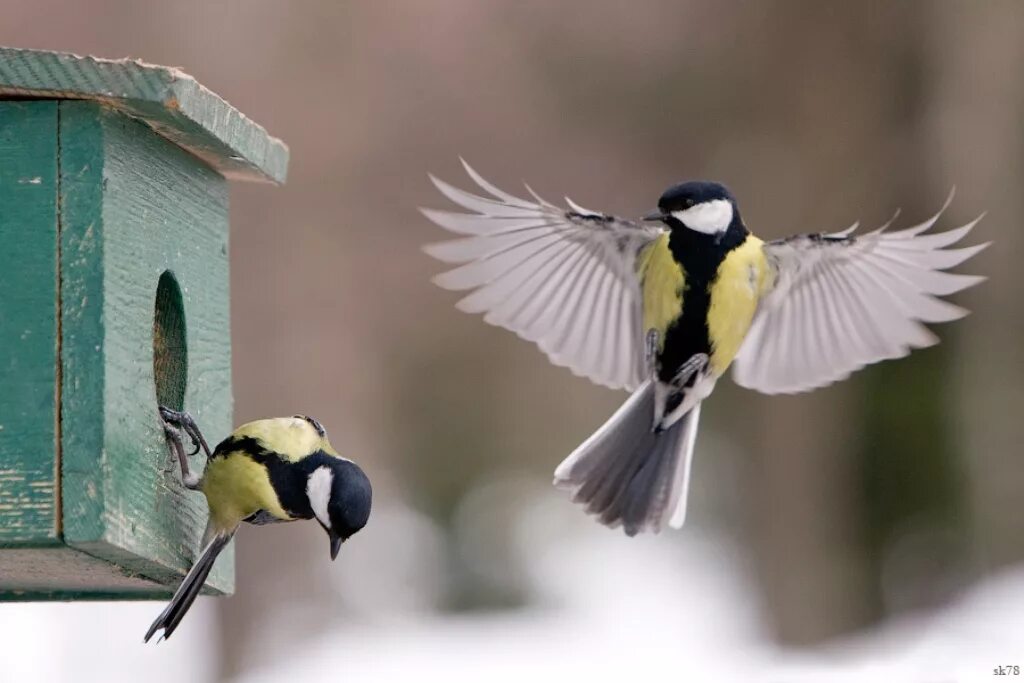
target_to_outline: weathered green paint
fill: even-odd
[[[57,104],[53,102],[0,102],[0,545],[57,543],[59,520],[56,500],[57,480],[57,260]],[[4,555],[0,553],[0,578],[8,573]]]
[[[258,179],[284,183],[288,162],[288,149],[284,144],[190,76],[175,68],[146,64],[137,60],[108,60],[62,53],[8,48],[0,48],[0,94],[65,99],[84,99],[100,101],[146,123],[150,128],[201,158],[227,178]]]
[[[227,238],[227,185],[225,179],[207,165],[135,121],[96,103],[61,101],[59,123],[62,278],[62,483],[65,543],[140,575],[166,580],[187,569],[198,550],[206,519],[206,504],[201,494],[182,489],[177,465],[167,452],[156,410],[153,352],[154,306],[161,274],[172,272],[182,290],[189,362],[184,404],[214,442],[231,430],[231,410]],[[231,590],[232,554],[227,552],[208,583],[221,590]]]
[[[208,510],[201,494],[183,489],[177,463],[167,452],[157,410],[158,400],[190,410],[213,443],[229,433],[232,413],[228,295],[228,176],[284,181],[287,159],[286,147],[181,71],[145,64],[0,48],[0,349],[0,600],[145,598],[166,596],[199,552]],[[206,587],[215,593],[233,589],[233,550],[223,554]],[[202,470],[201,455],[192,466]]]

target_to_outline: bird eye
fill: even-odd
[[[687,198],[689,199],[686,199],[685,203],[687,207],[692,207],[694,204],[694,200],[691,198]]]

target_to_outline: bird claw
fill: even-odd
[[[699,372],[703,370],[708,364],[710,359],[708,354],[702,353],[697,353],[692,356],[681,366],[673,379],[673,386],[684,386]]]
[[[186,412],[173,410],[163,406],[159,406],[159,412],[162,419],[165,436],[172,451],[177,456],[181,470],[183,486],[194,490],[199,488],[200,478],[193,474],[190,470],[187,457],[182,442],[182,431],[189,436],[195,448],[189,455],[196,455],[202,447],[208,457],[211,457],[209,447],[192,417]]]
[[[207,443],[193,418],[189,413],[182,411],[177,411],[163,406],[159,406],[160,414],[166,425],[172,425],[185,432],[191,440],[194,450],[187,455],[192,456],[197,455],[201,448],[209,458],[211,453]]]

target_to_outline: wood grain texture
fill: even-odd
[[[37,548],[8,548],[0,551],[0,570],[3,576],[3,590],[0,595],[4,601],[53,600],[87,599],[99,600],[161,598],[166,596],[167,588],[151,580],[120,569],[114,565],[67,546]]]
[[[108,60],[62,53],[8,48],[0,48],[0,94],[27,96],[97,100],[143,122],[161,135],[201,158],[226,177],[283,183],[286,177],[289,152],[283,142],[269,135],[267,131],[185,73],[175,68],[147,64],[137,60]]]
[[[202,494],[183,489],[177,465],[166,449],[156,409],[153,354],[154,307],[160,274],[171,270],[182,290],[185,315],[188,368],[184,405],[195,417],[211,442],[220,441],[232,429],[227,246],[227,183],[216,171],[138,122],[93,102],[62,101],[59,105],[62,273],[62,457],[64,540],[68,545],[142,576],[173,584],[197,556],[208,509]],[[221,558],[207,585],[228,593],[233,587],[233,553],[230,548]],[[203,458],[196,456],[193,467],[201,471]]]
[[[45,544],[58,542],[57,473],[57,217],[57,106],[55,102],[0,102],[0,547],[24,544]]]

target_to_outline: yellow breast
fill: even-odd
[[[682,312],[683,293],[685,286],[685,275],[682,268],[672,255],[669,246],[669,236],[666,232],[648,245],[640,255],[637,264],[637,272],[642,284],[643,312],[643,334],[653,329],[659,332],[658,352],[663,350],[665,335],[669,326],[679,318]]]
[[[202,481],[202,489],[208,500],[212,524],[219,530],[232,529],[244,519],[260,510],[264,510],[285,521],[292,517],[283,509],[271,483],[266,468],[255,462],[242,452],[236,451],[209,460]]]
[[[763,241],[750,234],[743,244],[729,252],[720,265],[710,291],[710,305],[707,318],[709,336],[712,348],[711,367],[716,376],[724,373],[736,355],[749,329],[761,295],[769,278],[767,263],[762,247]]]

